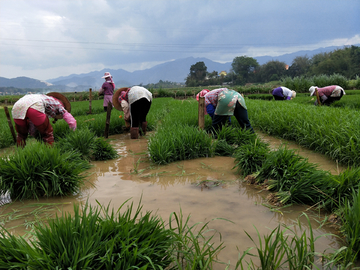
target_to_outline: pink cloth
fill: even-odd
[[[203,90],[199,92],[196,96],[197,101],[199,101],[199,97],[203,97],[210,91],[207,89],[203,89]]]
[[[328,86],[321,88],[317,88],[318,92],[320,97],[324,95],[328,97],[330,97],[332,93],[335,89],[338,86],[334,85],[331,85],[333,86]]]
[[[27,124],[27,120],[25,119],[28,118],[35,126],[38,126],[44,123],[47,116],[43,113],[38,111],[38,110],[32,108],[28,108],[28,109],[25,116],[26,118],[24,119],[16,119],[15,117],[14,121],[17,125],[24,126],[28,125]]]
[[[68,127],[74,131],[76,130],[77,124],[76,120],[75,119],[70,113],[66,112],[63,116],[63,118],[67,123],[70,126]]]

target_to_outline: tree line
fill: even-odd
[[[190,67],[190,72],[186,79],[186,86],[191,87],[198,86],[230,84],[231,85],[244,85],[248,83],[265,83],[280,80],[286,77],[294,78],[303,76],[308,77],[322,75],[329,75],[338,74],[344,76],[349,79],[356,79],[360,74],[360,46],[352,46],[339,49],[326,53],[319,53],[310,58],[308,55],[295,57],[290,66],[283,62],[276,60],[271,60],[261,66],[256,59],[246,56],[239,56],[234,58],[232,63],[230,72],[225,75],[219,75],[217,71],[208,72],[204,62],[198,62]]]

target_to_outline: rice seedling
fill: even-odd
[[[345,238],[346,243],[348,248],[344,252],[340,257],[343,262],[354,262],[360,258],[360,197],[360,190],[358,189],[351,188],[352,191],[350,196],[344,199],[344,202],[341,207],[343,215],[342,216],[342,223],[341,230]]]
[[[237,168],[237,173],[241,174],[242,176],[246,176],[253,173],[258,172],[262,167],[263,163],[266,159],[269,153],[269,146],[265,143],[258,139],[254,142],[256,143],[246,144],[241,145],[237,148],[234,154],[234,159],[235,165],[233,169]]]
[[[60,148],[63,151],[76,151],[81,155],[83,159],[88,160],[102,160],[113,159],[118,157],[117,153],[113,147],[106,141],[102,138],[96,136],[94,132],[93,132],[87,128],[80,128],[68,134],[66,137],[60,138],[56,144],[56,147]]]
[[[256,228],[257,234],[257,242],[246,232],[245,232],[255,245],[256,254],[250,253],[253,248],[249,248],[240,256],[235,269],[244,269],[244,263],[247,269],[253,270],[258,269],[288,269],[292,270],[305,269],[310,269],[314,268],[319,269],[315,259],[321,257],[326,257],[324,252],[317,252],[315,249],[315,242],[319,239],[328,235],[326,234],[316,237],[314,236],[313,231],[309,217],[304,212],[303,215],[307,218],[308,230],[303,229],[298,217],[297,227],[293,229],[290,226],[281,225],[272,230],[269,235],[263,236],[263,241],[260,234]],[[335,261],[327,261],[327,268],[320,268],[323,269],[333,269],[337,266]],[[256,262],[251,258],[249,262],[245,260],[246,256],[256,257]],[[281,231],[282,226],[285,228]],[[301,234],[297,233],[299,230]]]
[[[234,146],[229,144],[226,140],[217,140],[215,143],[215,155],[222,156],[232,156],[235,150]]]
[[[281,203],[284,204],[292,201],[305,204],[309,203],[312,204],[324,200],[323,194],[328,192],[327,182],[329,181],[328,172],[317,170],[317,166],[308,162],[308,161],[295,153],[294,150],[289,150],[285,147],[281,147],[276,151],[270,152],[263,163],[256,180],[259,182],[263,182],[266,178],[268,181],[268,189],[271,190],[276,191]],[[323,192],[319,192],[318,190],[322,190]]]
[[[331,188],[331,192],[325,202],[325,207],[330,211],[337,210],[335,209],[341,208],[344,199],[348,199],[352,198],[354,189],[356,192],[360,187],[360,167],[352,169],[349,168],[344,171],[338,175],[331,175],[329,180],[329,187]]]
[[[195,269],[212,269],[213,263],[216,262],[216,255],[224,248],[223,243],[216,245],[212,242],[217,233],[208,228],[209,222],[203,224],[199,223],[192,225],[189,224],[190,216],[185,219],[180,208],[180,214],[172,213],[169,218],[169,227],[174,233],[174,240],[172,248],[173,264],[175,269],[182,269],[186,270]],[[220,240],[221,242],[221,234],[219,234]],[[176,226],[173,225],[173,219]],[[210,232],[211,236],[207,237]],[[196,228],[200,225],[200,229]]]
[[[92,157],[93,155],[94,160],[99,161],[105,160],[109,160],[114,159],[119,157],[119,156],[115,149],[104,139],[100,137],[96,137],[93,143],[92,149],[93,147],[93,152]]]
[[[59,196],[65,196],[69,194],[73,194],[79,192],[80,188],[84,181],[84,177],[83,172],[91,166],[88,162],[83,160],[79,154],[74,152],[63,152],[59,149],[55,147],[48,147],[47,145],[37,142],[28,143],[24,149],[16,149],[14,154],[0,160],[0,174],[2,177],[0,184],[0,194],[5,195],[8,191],[12,199],[29,199],[42,197]]]
[[[165,164],[179,160],[193,159],[195,158],[213,156],[214,151],[211,137],[207,135],[206,132],[194,127],[183,125],[170,125],[172,126],[161,127],[154,135],[149,138],[148,148],[151,160],[158,164]]]
[[[13,268],[20,269],[211,269],[217,253],[223,248],[221,243],[217,246],[212,243],[215,233],[208,237],[206,235],[212,231],[208,227],[209,222],[205,223],[198,231],[197,227],[200,223],[190,226],[189,224],[190,216],[185,221],[180,210],[180,215],[172,213],[169,218],[169,229],[158,216],[152,215],[151,211],[142,212],[141,200],[136,208],[127,200],[115,211],[108,206],[91,207],[88,203],[81,207],[77,204],[74,205],[74,215],[66,213],[47,221],[47,225],[42,222],[36,225],[31,239],[13,236],[5,230],[0,232],[0,268],[9,269]],[[171,224],[174,218],[175,224]]]

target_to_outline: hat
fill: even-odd
[[[113,76],[109,73],[111,72],[105,72],[103,77],[102,78],[112,77]]]
[[[199,101],[199,97],[204,97],[206,93],[207,95],[207,93],[211,91],[207,89],[203,89],[203,90],[199,92],[196,96],[197,101]]]
[[[292,91],[292,98],[295,98],[296,96],[296,92],[294,91]]]
[[[123,110],[120,103],[118,99],[119,99],[120,94],[124,91],[127,91],[128,87],[122,87],[124,88],[119,88],[114,94],[112,98],[112,103],[115,108],[120,111],[124,111]]]
[[[65,108],[67,112],[71,113],[71,105],[68,99],[63,95],[57,92],[50,92],[52,93],[48,93],[45,95],[53,97],[61,101],[64,106],[64,108]]]
[[[317,87],[318,86],[312,86],[309,88],[310,96],[313,96],[314,93]]]

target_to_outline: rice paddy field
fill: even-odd
[[[323,106],[315,107],[308,94],[300,94],[292,101],[276,102],[262,94],[256,99],[245,96],[249,117],[256,134],[240,130],[235,118],[214,137],[208,132],[211,126],[211,117],[205,117],[205,130],[198,130],[198,103],[193,97],[180,100],[172,98],[154,98],[148,117],[148,134],[135,141],[123,130],[124,122],[121,111],[112,110],[108,138],[103,140],[106,115],[103,111],[101,99],[92,101],[92,114],[88,114],[90,101],[72,102],[72,113],[78,122],[78,130],[72,134],[64,121],[59,121],[54,125],[55,147],[51,151],[31,137],[25,149],[15,149],[4,111],[0,109],[1,184],[0,223],[2,227],[0,249],[6,256],[0,256],[0,266],[22,269],[53,269],[60,266],[65,269],[129,269],[135,265],[140,269],[353,269],[359,268],[360,230],[360,197],[359,193],[360,173],[360,113],[357,106],[360,96],[358,90],[351,90],[338,102],[329,107]],[[44,165],[50,163],[48,159],[57,160],[50,169]],[[15,185],[15,179],[24,179],[20,188]],[[130,239],[141,239],[141,244]],[[39,182],[44,184],[32,187]]]

